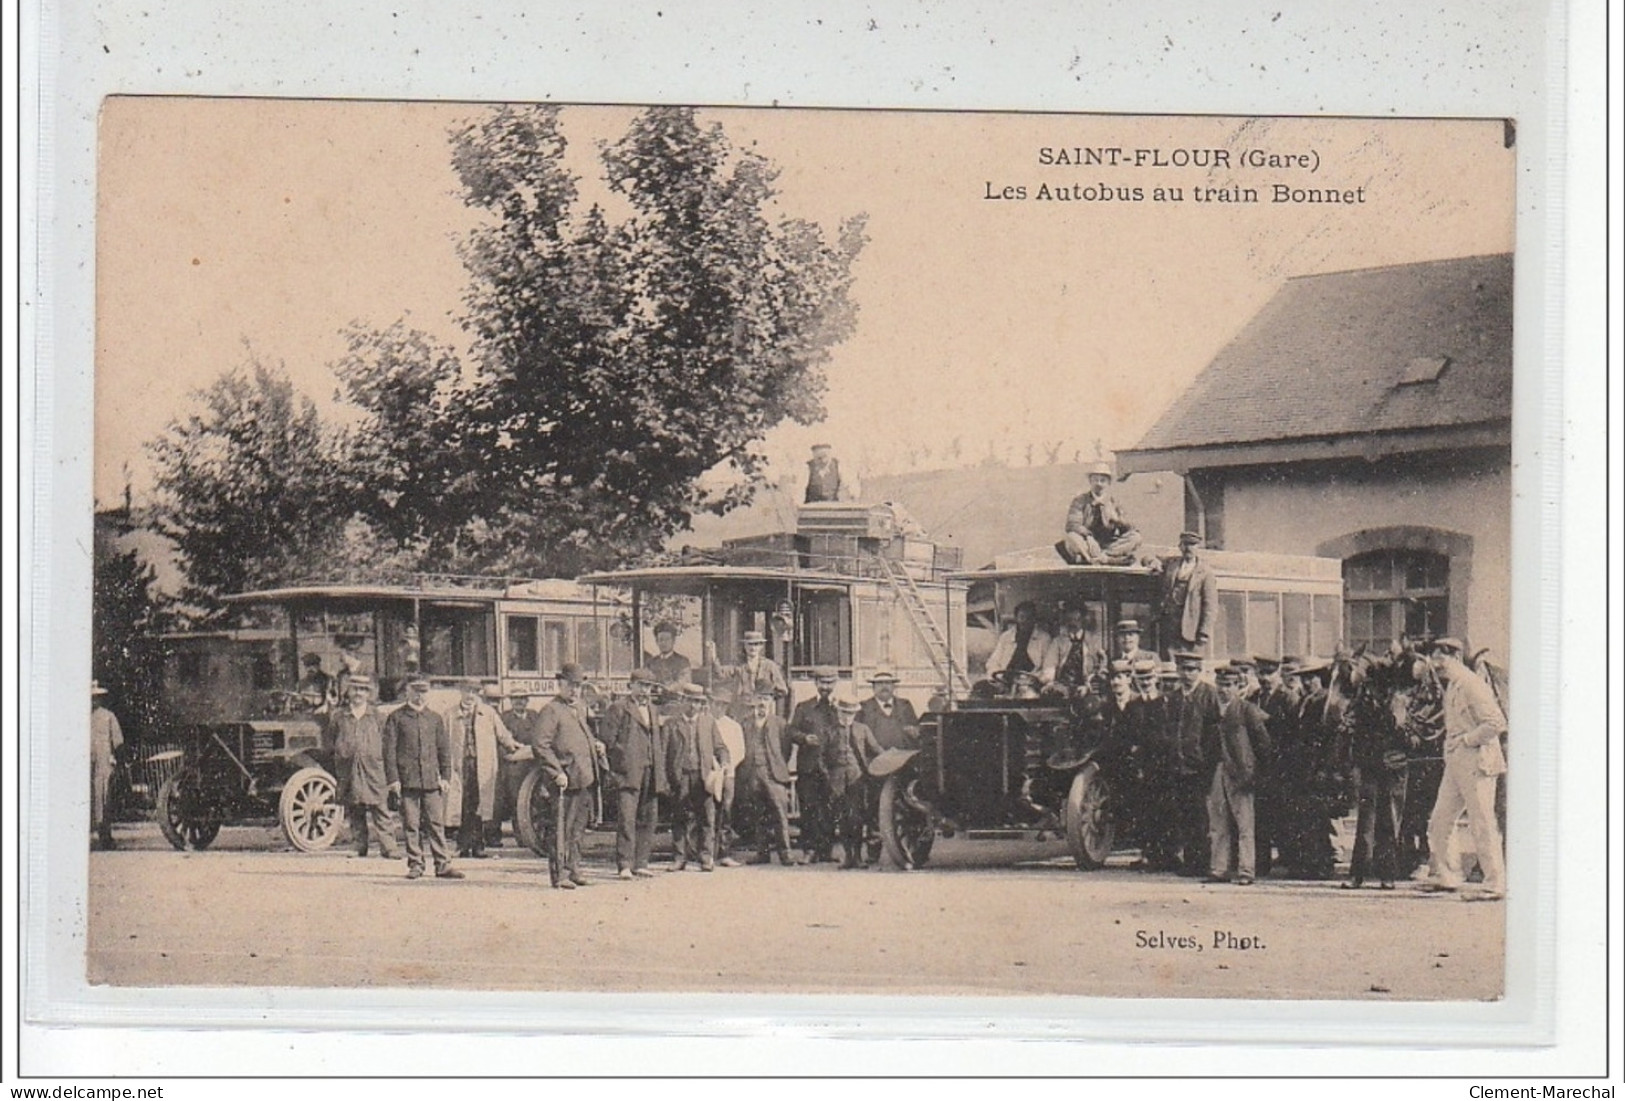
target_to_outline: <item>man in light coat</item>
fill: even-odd
[[[383,858],[391,860],[400,857],[395,835],[395,816],[388,809],[388,784],[384,764],[383,735],[384,719],[372,702],[373,680],[365,675],[355,674],[348,679],[345,699],[340,707],[328,714],[327,739],[334,756],[338,802],[347,808],[356,855],[366,858],[373,838]]]
[[[1506,883],[1501,837],[1495,813],[1496,783],[1507,767],[1500,740],[1507,730],[1506,719],[1489,685],[1463,663],[1464,646],[1458,639],[1438,639],[1430,663],[1446,685],[1443,700],[1444,746],[1444,772],[1428,827],[1430,876],[1421,889],[1435,891],[1460,891],[1463,877],[1448,844],[1460,814],[1466,810],[1469,830],[1484,877],[1481,891],[1461,895],[1466,901],[1495,901],[1505,897]]]
[[[1037,606],[1031,601],[1024,601],[1015,608],[1014,623],[1001,634],[985,666],[987,676],[992,680],[1018,672],[1029,672],[1040,676],[1051,644],[1051,635],[1037,622]]]
[[[121,727],[116,716],[104,703],[107,690],[93,680],[91,691],[91,827],[95,837],[94,847],[110,851],[116,847],[111,828],[110,794],[116,758],[124,743]]]
[[[1219,882],[1230,880],[1234,845],[1237,885],[1252,885],[1256,868],[1256,846],[1253,797],[1259,758],[1270,752],[1266,713],[1241,695],[1246,673],[1233,664],[1219,667],[1215,672],[1221,708],[1207,806],[1209,825],[1210,881]]]
[[[494,706],[501,698],[499,685],[493,683],[483,686],[471,682],[463,684],[458,706],[446,719],[453,746],[454,767],[447,797],[448,826],[458,827],[458,856],[486,858],[484,823],[495,818],[495,812],[500,766],[503,757],[517,752],[521,748],[504,724]]]
[[[1165,560],[1162,566],[1159,606],[1160,644],[1169,654],[1181,650],[1205,651],[1210,640],[1217,608],[1217,583],[1215,575],[1199,554],[1204,539],[1196,532],[1183,532],[1180,537],[1180,557]]]

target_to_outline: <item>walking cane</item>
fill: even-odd
[[[564,873],[564,865],[566,853],[564,846],[565,814],[564,801],[567,788],[555,787],[554,802],[554,822],[553,871],[556,877],[562,877]]]

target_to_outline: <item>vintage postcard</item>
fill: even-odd
[[[1245,117],[110,97],[100,111],[96,254],[94,663],[85,979],[96,988],[246,987],[1495,1003],[1507,993],[1508,905],[1534,886],[1506,873],[1502,846],[1543,824],[1507,794],[1510,663],[1515,126],[1499,119]]]

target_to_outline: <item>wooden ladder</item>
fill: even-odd
[[[895,564],[879,552],[874,557],[890,587],[902,602],[916,633],[924,643],[937,674],[952,685],[956,696],[962,698],[970,693],[971,684],[964,671],[955,663],[946,637],[934,618],[913,577],[903,565]]]

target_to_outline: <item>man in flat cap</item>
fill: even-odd
[[[557,799],[549,860],[550,886],[564,891],[589,884],[580,867],[582,842],[592,814],[592,795],[597,783],[597,746],[578,701],[586,677],[580,664],[564,663],[559,673],[557,694],[539,712],[534,753]]]
[[[866,867],[869,861],[865,849],[865,832],[874,816],[867,770],[869,764],[882,750],[869,728],[856,721],[861,705],[848,694],[842,693],[833,700],[839,724],[827,744],[824,758],[832,802],[836,808],[843,854],[841,869]]]
[[[112,832],[110,798],[113,775],[117,757],[124,744],[121,727],[115,713],[105,705],[107,690],[94,680],[91,687],[91,827],[94,834],[93,847],[108,850],[116,848]]]
[[[768,863],[771,852],[777,852],[783,865],[800,864],[801,860],[790,851],[788,807],[792,777],[787,759],[792,749],[786,724],[776,710],[778,698],[770,691],[760,691],[752,699],[752,712],[743,725],[745,747],[743,775],[757,819],[755,837],[758,855],[754,863]]]
[[[672,790],[672,830],[674,853],[673,871],[681,871],[697,859],[701,871],[714,871],[716,805],[714,775],[728,766],[727,750],[716,735],[715,724],[705,710],[707,693],[704,687],[691,683],[679,687],[681,710],[665,721],[666,770]]]
[[[804,497],[804,504],[840,501],[842,485],[838,461],[834,458],[832,446],[823,442],[811,447],[811,457],[808,462],[808,479]]]
[[[1179,835],[1182,852],[1181,875],[1200,876],[1207,872],[1209,827],[1207,809],[1207,795],[1211,785],[1218,744],[1221,704],[1215,685],[1201,678],[1205,659],[1199,651],[1183,648],[1173,655],[1181,678],[1177,701],[1176,750],[1179,773],[1178,802]]]
[[[1505,897],[1506,881],[1502,842],[1495,812],[1496,785],[1507,767],[1501,741],[1507,730],[1507,722],[1490,686],[1463,663],[1464,645],[1455,638],[1441,638],[1432,646],[1431,665],[1445,684],[1443,706],[1445,771],[1428,824],[1429,878],[1423,885],[1424,890],[1455,891],[1463,888],[1460,870],[1448,846],[1461,811],[1466,810],[1469,830],[1484,879],[1480,890],[1462,895],[1466,901],[1495,901]]]
[[[400,855],[395,836],[395,816],[388,809],[389,784],[384,763],[384,719],[372,702],[373,680],[364,674],[353,674],[348,681],[343,705],[329,714],[325,739],[334,756],[338,802],[347,808],[356,855],[366,857],[374,839],[383,858],[395,860]]]
[[[796,785],[800,817],[800,846],[810,862],[831,861],[836,830],[835,808],[826,763],[828,753],[841,723],[832,698],[838,677],[834,667],[820,666],[812,670],[816,695],[797,704],[790,720],[790,737],[796,748]]]
[[[1268,877],[1273,867],[1275,846],[1279,829],[1280,807],[1284,794],[1273,751],[1269,758],[1260,761],[1254,789],[1254,813],[1256,848],[1256,874],[1261,878]],[[1283,675],[1284,660],[1269,656],[1256,656],[1254,661],[1259,687],[1254,702],[1264,711],[1272,747],[1280,747],[1290,736],[1288,729],[1299,703],[1295,675],[1290,688]]]
[[[448,796],[448,824],[458,827],[458,856],[485,859],[485,823],[495,819],[499,763],[503,757],[516,754],[521,748],[502,721],[495,707],[502,700],[498,683],[481,684],[466,681],[461,686],[459,701],[455,709],[446,716],[453,743],[455,764]]]
[[[539,712],[530,706],[531,694],[529,689],[515,686],[506,695],[506,706],[500,713],[501,722],[521,749],[504,753],[499,763],[497,795],[493,821],[487,823],[486,847],[502,847],[502,822],[509,822],[517,839],[518,791],[532,764],[533,757],[526,747],[534,746]]]
[[[788,682],[781,667],[767,656],[767,638],[764,632],[748,629],[743,635],[741,643],[745,658],[739,665],[723,665],[719,660],[715,642],[708,642],[706,647],[709,682],[712,686],[727,685],[735,698],[735,709],[732,713],[736,719],[742,718],[750,709],[750,702],[758,691],[765,689],[773,691],[782,699],[790,695]]]
[[[1203,539],[1198,533],[1186,531],[1179,536],[1180,556],[1163,561],[1159,594],[1160,644],[1170,651],[1182,649],[1205,651],[1210,640],[1217,608],[1217,580],[1210,567],[1199,557]]]
[[[1274,822],[1280,862],[1291,876],[1313,880],[1331,879],[1336,862],[1330,838],[1331,811],[1326,797],[1327,777],[1336,731],[1327,728],[1329,660],[1310,656],[1284,668],[1299,685],[1299,700],[1289,720],[1281,724],[1282,736],[1275,748],[1273,781],[1276,793]]]
[[[408,879],[418,879],[424,875],[424,835],[438,878],[463,879],[463,874],[453,868],[444,830],[446,797],[454,767],[451,737],[443,716],[426,704],[430,681],[418,676],[406,684],[406,702],[385,719],[383,734],[385,775],[390,792],[399,800],[403,823]]]
[[[1232,852],[1236,858],[1235,883],[1248,886],[1254,882],[1256,853],[1252,796],[1258,757],[1270,750],[1265,713],[1240,695],[1246,674],[1234,664],[1225,664],[1214,671],[1221,707],[1207,806],[1210,860],[1209,881],[1228,881],[1232,874]]]
[[[1068,511],[1063,538],[1056,545],[1056,550],[1064,560],[1073,565],[1132,565],[1142,540],[1141,534],[1129,521],[1120,504],[1110,490],[1114,474],[1109,463],[1097,460],[1088,470],[1089,489],[1072,500]]]
[[[605,780],[613,789],[617,811],[616,855],[618,877],[623,880],[653,876],[649,863],[658,812],[658,800],[669,788],[665,771],[665,747],[660,714],[651,697],[659,682],[654,672],[646,668],[632,672],[628,695],[607,708],[602,726],[609,775]]]
[[[883,749],[912,749],[918,744],[919,720],[913,704],[908,699],[897,696],[898,676],[887,666],[876,670],[869,679],[873,695],[862,701],[856,721],[868,728]]]
[[[1128,708],[1135,714],[1134,726],[1142,742],[1143,808],[1139,816],[1142,856],[1135,866],[1137,870],[1170,871],[1176,868],[1180,837],[1177,830],[1179,769],[1177,747],[1178,691],[1179,679],[1176,665],[1167,662],[1166,671],[1154,658],[1133,663],[1132,674],[1135,695]]]

